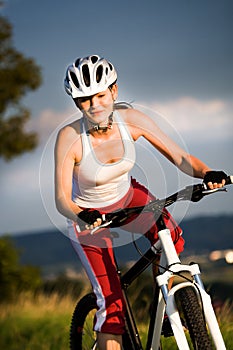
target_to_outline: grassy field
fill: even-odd
[[[0,349],[5,350],[64,350],[69,348],[69,326],[70,320],[74,306],[74,302],[69,297],[65,298],[61,298],[55,295],[48,297],[41,295],[34,298],[29,296],[21,297],[19,301],[15,304],[1,306],[0,327]]]
[[[74,300],[68,296],[62,298],[55,294],[48,297],[38,294],[35,298],[29,295],[21,296],[18,300],[16,304],[0,305],[0,349],[5,350],[69,350],[69,326],[72,314],[75,304]],[[227,304],[220,310],[218,315],[228,350],[233,349],[233,341],[232,337],[233,331],[233,313],[231,308]],[[165,340],[164,349],[168,350],[176,348],[171,338]],[[145,334],[145,325],[140,327]]]

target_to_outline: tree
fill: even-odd
[[[32,58],[27,58],[13,47],[11,37],[12,39],[12,27],[8,20],[2,16],[0,16],[0,156],[7,160],[20,155],[25,152],[33,150],[37,144],[37,137],[36,133],[30,132],[26,132],[24,128],[26,123],[30,117],[30,111],[26,108],[22,106],[20,102],[23,96],[29,92],[29,91],[37,89],[40,85],[42,81],[40,67],[36,64]]]
[[[41,275],[39,269],[36,267],[19,264],[19,253],[16,249],[12,241],[9,237],[5,236],[0,238],[0,302],[11,301],[15,300],[20,292],[27,291],[36,291],[38,287],[40,287],[42,283]]]

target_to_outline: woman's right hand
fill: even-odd
[[[81,230],[88,229],[93,229],[93,228],[98,226],[101,225],[102,221],[102,217],[101,213],[97,210],[87,209],[83,209],[77,216],[77,221],[79,226]]]

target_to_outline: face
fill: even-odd
[[[95,123],[101,124],[99,123],[104,122],[106,122],[106,120],[112,112],[113,110],[113,105],[114,101],[117,97],[117,85],[113,85],[111,89],[109,87],[108,89],[104,91],[91,96],[83,97],[75,99],[75,102],[78,108],[83,112],[86,117]]]

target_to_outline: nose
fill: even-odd
[[[91,96],[90,101],[90,105],[91,107],[95,107],[99,105],[98,100],[99,99],[95,96]]]

